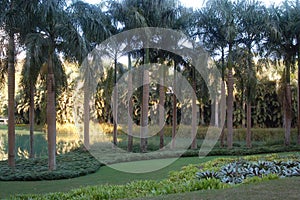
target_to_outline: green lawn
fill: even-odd
[[[233,200],[280,200],[284,199],[289,200],[299,200],[300,198],[299,190],[300,184],[300,177],[293,177],[291,178],[284,178],[276,180],[262,182],[254,184],[247,184],[232,188],[216,190],[206,190],[187,193],[177,194],[147,198],[141,198],[148,200],[158,200],[162,199],[167,200],[175,200],[190,199],[205,200],[209,199],[214,200],[224,200],[228,199]]]
[[[221,156],[210,156],[202,159],[201,160],[197,157],[180,158],[170,165],[157,171],[146,173],[127,173],[119,171],[107,166],[101,168],[96,173],[76,178],[70,179],[50,181],[40,181],[22,182],[16,181],[6,182],[0,181],[0,198],[7,198],[11,195],[17,194],[32,193],[37,194],[53,192],[65,192],[69,190],[86,186],[106,184],[124,184],[134,180],[159,180],[167,178],[170,171],[175,170],[180,170],[181,167],[190,164],[195,164],[208,161]],[[300,199],[300,197],[293,195],[299,190],[300,182],[300,178],[287,178],[274,181],[270,181],[251,185],[243,185],[239,187],[221,190],[200,191],[188,193],[164,196],[150,199],[233,199],[269,199],[273,196],[277,199],[281,199],[284,197],[288,197],[285,199]],[[145,169],[169,161],[172,159],[158,159],[156,160],[140,161],[128,163],[120,163],[112,165],[115,168],[130,169],[130,168],[139,166],[141,168]],[[37,156],[45,156],[47,151],[47,144],[44,136],[45,134],[40,130],[35,133],[35,146],[38,153]],[[18,133],[16,143],[22,149],[28,149],[29,142],[28,131],[28,127],[24,126],[16,127]],[[6,135],[7,130],[7,126],[0,126],[0,136]],[[4,136],[2,142],[7,143],[7,142]],[[264,141],[258,146],[264,145]],[[157,137],[152,139],[156,141]],[[282,156],[287,153],[281,153]]]
[[[160,170],[152,172],[138,174],[140,173],[127,173],[115,170],[107,166],[101,167],[100,170],[93,174],[71,179],[50,181],[38,181],[24,182],[14,181],[6,182],[0,181],[0,198],[7,198],[11,195],[15,194],[30,193],[35,193],[62,192],[69,191],[69,190],[90,185],[111,184],[122,184],[127,183],[134,180],[143,180],[147,179],[154,180],[159,180],[167,178],[169,171],[178,170],[182,167],[189,164],[195,164],[208,161],[217,158],[214,156],[199,159],[198,157],[188,158],[181,158],[176,161],[170,165]],[[137,163],[144,165],[149,164],[150,161],[139,161],[137,162],[132,162],[132,164]],[[162,162],[160,158],[159,160],[151,160],[151,165]],[[124,163],[120,163],[120,165],[124,165]]]

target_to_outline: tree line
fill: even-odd
[[[220,72],[222,77],[221,95],[227,98],[227,106],[226,113],[220,113],[226,118],[227,138],[227,148],[233,148],[234,113],[239,102],[244,102],[242,110],[246,109],[247,146],[251,148],[252,107],[257,103],[258,75],[260,67],[271,68],[282,65],[284,69],[281,75],[283,123],[285,130],[285,146],[290,144],[290,134],[293,117],[293,107],[291,85],[291,74],[299,67],[300,41],[300,0],[283,2],[278,6],[273,5],[266,7],[261,1],[251,1],[209,0],[204,7],[196,10],[182,6],[179,0],[143,0],[103,1],[95,6],[81,1],[70,2],[65,0],[34,0],[30,1],[14,0],[5,0],[0,2],[0,24],[3,35],[1,39],[1,69],[1,83],[5,84],[5,75],[7,75],[8,97],[7,111],[8,117],[8,163],[12,168],[15,164],[15,67],[17,51],[20,47],[27,53],[22,69],[22,84],[24,88],[25,95],[29,102],[29,116],[31,145],[30,156],[34,156],[33,143],[36,85],[39,79],[46,83],[46,114],[49,166],[49,170],[54,170],[56,166],[56,107],[57,97],[65,88],[67,81],[67,76],[64,70],[63,61],[75,62],[80,66],[89,53],[99,44],[111,36],[124,31],[142,27],[159,27],[179,30],[192,38],[209,52]],[[136,65],[146,64],[152,62],[168,62],[170,66],[174,68],[174,75],[181,65],[196,92],[198,100],[208,99],[204,92],[205,88],[204,83],[196,74],[194,68],[183,57],[159,50],[144,49],[139,51],[128,53],[128,68],[134,67],[131,60],[139,61]],[[163,107],[171,101],[171,118],[173,129],[172,137],[176,136],[177,115],[178,111],[177,100],[175,94],[166,101],[165,88],[161,86],[156,91],[158,95],[158,102]],[[150,85],[145,84],[140,91],[140,123],[145,127],[148,123]],[[89,147],[88,127],[89,115],[85,113],[85,147]],[[147,151],[147,139],[141,138],[141,148],[143,152]],[[193,100],[192,106],[193,112],[192,121],[196,118],[196,100]],[[114,119],[114,144],[117,144],[117,125]],[[164,147],[163,128],[160,133],[160,146]],[[114,84],[116,80],[116,72],[118,68],[118,60],[114,64]],[[300,112],[300,98],[298,94],[297,101],[297,117]],[[129,134],[127,150],[131,151],[132,139]],[[163,124],[165,117],[160,115],[158,124]],[[239,100],[234,101],[234,89],[236,89]],[[89,108],[85,102],[84,112],[89,114]],[[219,102],[210,102],[215,108],[219,106]],[[86,91],[85,96],[87,102],[91,96]],[[142,77],[146,80],[149,75],[145,72]],[[134,108],[132,103],[129,107],[131,114]],[[220,142],[225,145],[223,133]],[[298,142],[300,145],[300,133],[298,129]],[[194,140],[191,148],[197,148]],[[299,128],[300,120],[298,116],[297,124]],[[86,69],[85,73],[92,73]]]

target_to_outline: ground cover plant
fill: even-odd
[[[299,154],[294,153],[287,156],[281,156],[277,154],[273,154],[264,156],[247,156],[240,158],[235,157],[229,158],[219,158],[200,164],[184,166],[180,171],[174,171],[170,172],[169,177],[160,181],[150,180],[145,180],[135,181],[122,185],[106,185],[85,187],[73,190],[66,193],[52,193],[44,195],[22,195],[14,196],[15,199],[66,199],[113,199],[145,197],[187,192],[211,189],[218,189],[234,187],[243,183],[250,183],[276,179],[280,177],[292,176],[297,175],[292,172],[299,170]],[[253,169],[253,173],[256,174],[256,168],[258,168],[258,172],[257,176],[251,176],[247,177],[242,181],[237,181],[232,184],[234,182],[223,181],[216,176],[217,173],[211,173],[215,171],[235,168],[239,162],[245,167],[247,162]],[[270,171],[275,173],[264,174],[263,172],[273,168],[279,171]],[[236,177],[236,180],[241,176],[236,173],[231,173],[232,177]],[[204,177],[203,171],[207,171]],[[199,173],[200,169],[202,172]]]
[[[49,180],[66,179],[81,176],[95,172],[99,169],[102,164],[87,152],[81,149],[78,149],[71,152],[57,156],[57,165],[60,167],[54,171],[49,171],[47,164],[48,160],[46,157],[42,158],[32,159],[21,159],[17,160],[15,168],[11,168],[7,166],[7,161],[0,161],[0,181],[26,181]]]

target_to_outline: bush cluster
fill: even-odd
[[[16,160],[16,164],[15,168],[11,168],[7,166],[7,161],[0,161],[0,181],[26,181],[49,180],[66,179],[80,176],[96,172],[102,164],[100,163],[86,151],[79,149],[76,150],[62,155],[57,155],[57,170],[51,171],[48,170],[48,158],[28,159],[24,159]]]
[[[247,179],[255,177],[263,178],[264,177],[268,177],[268,179],[275,179],[279,177],[300,176],[300,162],[285,162],[259,161],[257,162],[234,162],[226,165],[222,167],[220,171],[217,172],[208,170],[209,171],[205,171],[197,172],[196,175],[199,179],[209,179],[213,178],[221,180],[222,183],[236,184],[243,183]]]

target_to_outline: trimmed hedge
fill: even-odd
[[[85,175],[96,172],[102,165],[92,156],[87,152],[81,149],[78,149],[74,151],[66,154],[57,156],[57,170],[51,171],[48,170],[48,158],[28,159],[24,159],[16,160],[16,165],[14,169],[7,166],[7,161],[0,161],[0,181],[27,181],[50,180],[67,179]]]
[[[280,144],[284,144],[284,129],[282,128],[253,128],[251,129],[252,135],[252,141],[269,142],[276,142],[280,141]],[[246,128],[236,128],[234,129],[233,140],[236,141],[245,141],[246,139]],[[197,133],[197,139],[204,139],[206,135],[208,127],[198,126]],[[190,137],[192,132],[192,126],[180,125],[185,131],[184,136],[186,137]],[[165,126],[164,129],[164,136],[167,137],[172,137],[172,126]],[[297,129],[293,128],[292,130],[291,128],[291,135],[292,141],[296,141],[297,135]],[[133,131],[133,133],[139,135],[140,130],[138,126],[134,126]],[[125,130],[124,130],[119,129],[119,134],[126,134]],[[227,129],[225,129],[224,132],[225,138],[224,136],[224,141],[226,141]],[[152,126],[153,130],[157,130],[156,132],[160,129],[157,127]],[[112,134],[112,131],[111,131],[107,129],[106,134]]]

